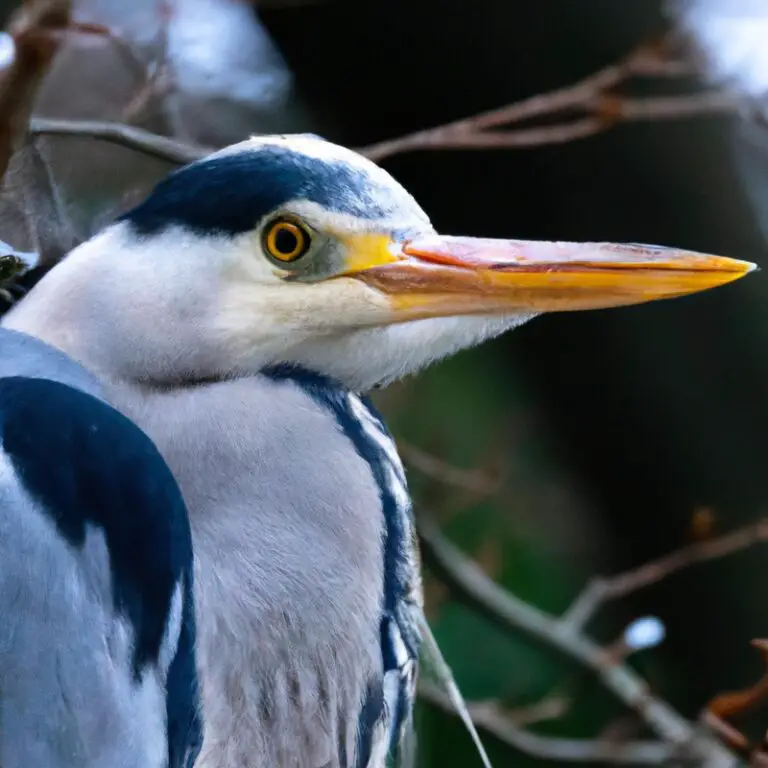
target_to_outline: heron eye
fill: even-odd
[[[310,245],[310,235],[303,227],[292,221],[281,219],[270,223],[264,234],[264,244],[266,252],[272,257],[282,262],[292,262],[299,258],[306,253]]]

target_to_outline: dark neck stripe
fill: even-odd
[[[390,487],[387,468],[390,460],[386,453],[368,434],[349,403],[350,391],[333,379],[293,365],[278,365],[266,369],[261,373],[273,379],[291,380],[303,388],[311,397],[334,417],[361,457],[369,464],[380,493],[384,518],[384,611],[393,614],[397,611],[399,601],[407,594],[409,586],[408,569],[409,563],[404,556],[413,544],[408,535],[408,529],[412,523],[412,509],[410,503],[404,509]],[[378,412],[367,397],[358,397],[386,439],[395,442]]]
[[[372,680],[361,711],[358,729],[358,750],[357,768],[366,768],[373,746],[373,736],[380,723],[385,723],[389,733],[384,736],[388,740],[390,757],[398,753],[400,734],[410,719],[412,694],[408,689],[408,680],[402,677],[395,645],[400,639],[412,660],[418,658],[420,643],[419,629],[408,614],[412,587],[415,580],[413,569],[418,567],[410,551],[416,544],[412,537],[414,528],[412,508],[400,467],[395,467],[384,449],[368,431],[350,403],[350,391],[334,379],[294,365],[285,364],[265,369],[264,375],[277,380],[290,380],[299,386],[334,418],[360,455],[369,465],[379,490],[384,519],[383,552],[384,563],[383,610],[379,628],[383,672],[386,677],[395,676],[397,689],[394,700],[387,699],[389,722],[383,721],[384,679]],[[359,400],[383,438],[391,442],[396,452],[394,440],[377,410],[367,397],[353,395]],[[407,504],[403,505],[389,482],[390,471],[395,477],[395,482],[402,482]]]

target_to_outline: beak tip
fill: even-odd
[[[731,270],[735,275],[734,279],[738,279],[751,273],[761,271],[761,267],[756,263],[743,260],[729,259],[732,265]]]

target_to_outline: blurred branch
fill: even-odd
[[[425,561],[455,594],[504,629],[523,633],[553,648],[593,672],[607,689],[639,716],[661,739],[687,755],[694,756],[706,767],[732,766],[735,761],[734,756],[709,733],[703,732],[663,701],[653,695],[640,677],[616,656],[605,651],[570,623],[550,615],[518,598],[489,579],[478,566],[447,539],[427,514],[419,514],[418,527]]]
[[[405,462],[411,467],[426,476],[439,482],[485,496],[497,493],[501,488],[503,481],[502,474],[480,469],[464,469],[452,465],[412,444],[398,441],[398,450]]]
[[[682,95],[635,98],[627,98],[611,93],[612,89],[633,77],[676,77],[694,72],[689,62],[664,59],[656,46],[644,46],[620,62],[607,67],[573,85],[531,97],[519,102],[443,125],[365,147],[357,151],[375,161],[403,152],[413,150],[527,148],[576,140],[602,132],[621,122],[665,120],[716,114],[734,114],[743,106],[734,95],[718,90]],[[211,148],[201,147],[114,122],[35,119],[31,129],[36,134],[88,136],[121,145],[176,164],[191,162],[210,152]],[[587,113],[580,117],[552,124],[514,130],[497,130],[535,118],[561,116],[572,109]]]
[[[141,128],[116,122],[84,120],[33,118],[30,123],[30,131],[34,136],[50,135],[83,137],[101,140],[142,152],[147,155],[174,164],[186,164],[200,159],[213,152],[215,148],[198,146],[163,136]]]
[[[535,758],[571,762],[603,762],[611,764],[642,765],[661,765],[667,763],[674,754],[674,750],[664,742],[644,741],[622,743],[605,740],[570,739],[538,735],[518,725],[495,703],[468,703],[468,709],[475,725],[511,747]],[[426,681],[419,681],[418,696],[428,704],[450,714],[457,714],[449,696],[445,694],[436,686]]]
[[[157,6],[158,29],[155,36],[154,53],[150,62],[145,61],[137,51],[134,45],[117,30],[103,24],[92,22],[76,22],[77,31],[101,37],[109,41],[122,59],[126,67],[141,84],[134,96],[124,109],[121,120],[126,123],[132,123],[146,110],[153,97],[167,96],[170,89],[168,50],[168,26],[173,14],[173,8],[169,1],[158,0]]]
[[[156,37],[154,60],[151,66],[143,65],[143,84],[126,107],[122,116],[123,121],[130,123],[134,121],[147,110],[153,98],[161,98],[170,96],[174,83],[169,55],[169,26],[174,14],[174,8],[171,0],[158,0],[157,5],[159,25]]]
[[[725,92],[712,91],[698,94],[637,99],[624,99],[603,94],[595,107],[599,114],[560,124],[505,132],[476,130],[474,121],[481,122],[482,115],[357,149],[359,153],[376,162],[398,153],[415,150],[529,148],[581,139],[605,131],[620,122],[665,120],[706,115],[736,113],[741,105],[737,98]],[[199,159],[214,150],[189,144],[117,122],[52,119],[34,119],[32,126],[33,133],[66,136],[88,136],[121,145],[170,162],[182,164]],[[530,100],[545,99],[549,93]],[[525,106],[530,102],[521,102],[518,106]]]
[[[679,571],[696,564],[721,558],[743,550],[755,544],[768,541],[768,520],[761,520],[717,538],[692,544],[630,571],[612,577],[593,579],[576,599],[563,617],[563,621],[575,632],[584,628],[604,602],[623,597],[657,582]]]
[[[764,737],[760,742],[755,744],[745,735],[727,721],[754,711],[763,705],[768,697],[768,639],[755,639],[750,644],[761,653],[763,664],[763,672],[760,678],[751,686],[745,689],[723,692],[713,697],[705,707],[702,718],[733,751],[749,761],[750,765],[765,764],[768,759],[768,740]]]
[[[702,722],[715,733],[719,736],[722,741],[733,751],[738,755],[745,758],[749,755],[750,747],[749,741],[737,730],[717,715],[706,709],[705,709],[702,715]]]
[[[29,118],[37,92],[60,45],[62,32],[70,25],[71,0],[26,0],[10,19],[7,29],[14,46],[11,64],[0,74],[0,179],[5,174],[12,156],[25,140]]]
[[[622,122],[666,120],[705,115],[737,113],[741,106],[740,100],[725,91],[714,91],[663,97],[625,98],[610,91],[633,77],[674,77],[693,72],[691,65],[685,61],[665,60],[656,46],[643,46],[622,61],[604,68],[573,85],[534,96],[506,106],[442,125],[364,147],[357,151],[376,161],[407,151],[418,150],[528,148],[577,140],[603,132]],[[534,118],[553,117],[572,110],[581,111],[585,116],[549,125],[515,130],[499,130]]]

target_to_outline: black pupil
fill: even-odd
[[[277,230],[274,242],[278,253],[292,255],[299,249],[300,243],[298,235],[292,230],[287,228],[282,227]]]

